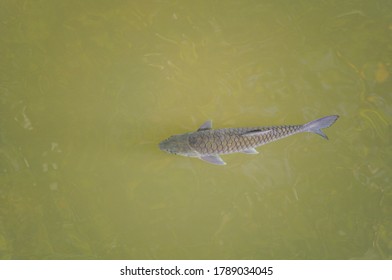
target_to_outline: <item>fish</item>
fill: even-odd
[[[332,115],[314,120],[302,125],[288,125],[260,127],[250,127],[230,128],[212,129],[212,121],[209,120],[202,124],[197,131],[174,135],[159,143],[160,150],[173,154],[182,156],[198,158],[211,164],[222,165],[226,164],[220,156],[221,155],[236,153],[255,154],[259,154],[255,148],[263,145],[301,132],[309,132],[317,134],[328,140],[327,135],[321,130],[331,126],[340,117],[337,115]]]

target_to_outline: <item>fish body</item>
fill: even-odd
[[[210,163],[221,165],[226,164],[219,155],[226,154],[237,153],[258,154],[256,147],[302,132],[312,132],[318,134],[327,140],[328,138],[321,129],[331,126],[337,119],[338,115],[332,115],[315,120],[303,125],[289,125],[261,127],[225,128],[213,130],[211,121],[206,122],[196,131],[178,135],[174,135],[163,141],[159,145],[160,149],[167,152],[184,156],[199,158]]]

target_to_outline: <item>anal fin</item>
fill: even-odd
[[[249,154],[258,154],[259,152],[254,148],[248,148],[250,149],[243,150],[242,153]]]
[[[219,155],[209,155],[205,156],[202,156],[199,158],[207,162],[218,165],[226,165],[226,164]]]

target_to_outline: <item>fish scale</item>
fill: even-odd
[[[337,119],[338,115],[332,115],[309,122],[303,125],[287,125],[262,127],[224,128],[216,130],[212,129],[211,121],[206,122],[196,131],[172,136],[163,141],[159,145],[160,149],[168,152],[174,154],[191,157],[197,157],[210,163],[222,165],[226,163],[220,157],[221,154],[227,154],[240,152],[250,154],[258,154],[255,148],[273,141],[295,134],[302,132],[310,132],[318,134],[327,140],[327,137],[321,129],[331,126]]]
[[[292,125],[288,126],[255,127],[245,128],[232,128],[212,130],[200,131],[189,134],[189,145],[197,152],[208,155],[225,154],[239,152],[262,145],[299,132],[301,131],[302,125]],[[252,131],[267,131],[265,134],[252,136],[246,136],[247,133]]]

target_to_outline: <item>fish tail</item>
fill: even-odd
[[[321,136],[326,139],[328,139],[327,135],[322,131],[323,128],[327,128],[331,126],[339,117],[338,115],[330,115],[332,116],[327,116],[310,122],[304,125],[303,126],[302,131],[315,133]]]

